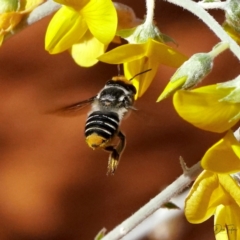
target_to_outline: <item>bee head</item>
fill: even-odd
[[[115,108],[126,108],[133,103],[134,99],[134,94],[124,89],[114,87],[110,87],[105,89],[100,93],[99,97],[99,101],[104,108],[110,108],[108,109]]]

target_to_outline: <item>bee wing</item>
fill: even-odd
[[[85,107],[92,103],[96,98],[98,96],[95,96],[88,99],[72,104],[68,106],[63,107],[52,110],[45,111],[44,113],[47,114],[51,114],[62,115],[69,116],[73,114],[74,115],[80,110]]]
[[[75,111],[79,110],[92,103],[96,98],[96,96],[94,96],[90,98],[76,103],[69,105],[71,106],[67,106],[61,109],[64,111]]]

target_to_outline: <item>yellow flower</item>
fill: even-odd
[[[185,201],[185,214],[188,221],[192,223],[200,223],[215,215],[214,224],[214,231],[217,240],[224,240],[226,239],[235,240],[240,238],[240,193],[239,182],[237,182],[228,174],[239,172],[240,170],[240,144],[233,135],[232,131],[228,131],[224,138],[219,141],[210,148],[208,150],[203,157],[201,161],[201,165],[205,169],[198,177],[191,189],[188,196]]]
[[[125,76],[127,79],[131,79],[135,75],[144,71],[151,68],[151,71],[138,76],[132,80],[133,84],[137,90],[136,98],[141,97],[148,88],[156,74],[158,68],[160,64],[161,64],[173,67],[179,67],[183,62],[187,60],[187,57],[170,47],[165,44],[149,38],[146,43],[134,44],[126,44],[116,48],[106,53],[98,58],[101,61],[108,63],[115,64],[119,64],[123,63]]]
[[[233,173],[240,172],[240,144],[237,140],[233,134],[231,130],[229,130],[225,136],[219,141],[210,148],[208,150],[203,157],[201,161],[201,166],[205,169],[213,172],[220,173],[226,173],[230,174]]]
[[[177,112],[182,118],[195,126],[204,130],[215,132],[223,132],[229,129],[237,123],[240,118],[240,99],[239,90],[237,86],[237,79],[233,80],[223,84],[216,84],[198,88],[190,91],[180,90],[175,93],[173,99],[173,103],[175,108]],[[236,85],[234,87],[234,80]]]
[[[189,194],[185,201],[185,215],[188,221],[192,223],[201,223],[209,218],[214,214],[214,230],[215,236],[217,240],[233,240],[240,239],[240,189],[238,185],[230,175],[224,174],[219,174],[205,170],[198,177],[189,193]]]
[[[58,0],[58,2],[64,5],[58,11],[51,20],[46,33],[45,44],[45,48],[49,53],[54,54],[62,52],[69,49],[72,56],[78,65],[88,67],[93,65],[98,62],[97,57],[105,52],[107,45],[111,42],[115,35],[117,27],[117,16],[116,11],[111,0],[87,0],[83,1],[69,0]]]
[[[12,30],[17,26],[24,16],[30,12],[40,4],[44,2],[46,0],[27,0],[23,1],[17,0],[5,0],[1,2],[0,11],[0,45],[2,44],[5,35]]]

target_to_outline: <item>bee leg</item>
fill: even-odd
[[[110,154],[108,162],[107,175],[112,174],[110,175],[114,175],[114,173],[117,168],[120,155],[119,155],[117,151],[114,147],[115,146],[109,146],[105,148],[105,150],[110,152]]]
[[[119,131],[117,136],[118,136],[120,141],[116,148],[113,146],[109,146],[104,149],[112,153],[110,154],[109,158],[108,163],[108,168],[107,175],[109,174],[113,175],[115,172],[119,163],[120,156],[122,152],[123,151],[126,144],[125,137],[125,135],[120,131]]]

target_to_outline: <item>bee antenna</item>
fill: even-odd
[[[139,75],[140,75],[152,70],[153,69],[148,69],[146,70],[141,72],[132,77],[129,81],[133,80],[133,79]]]

